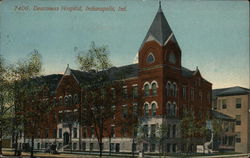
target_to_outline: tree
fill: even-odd
[[[48,112],[51,108],[48,103],[47,96],[43,96],[43,91],[46,86],[45,82],[44,82],[42,77],[38,77],[41,73],[42,64],[41,60],[41,56],[36,49],[33,51],[27,59],[20,61],[13,67],[12,72],[13,87],[14,99],[13,97],[15,108],[15,120],[14,118],[15,126],[15,133],[16,142],[17,144],[18,134],[21,131],[20,124],[23,126],[23,134],[31,139],[31,143],[30,156],[33,157],[34,139],[38,134],[41,129],[41,123],[44,123],[46,117],[45,117]]]
[[[180,121],[180,127],[183,141],[184,140],[186,140],[188,148],[188,152],[189,151],[191,150],[190,146],[192,141],[194,137],[202,137],[203,139],[205,132],[205,121],[203,120],[197,120],[197,118],[195,118],[194,112],[192,110],[184,109],[182,119]]]
[[[111,67],[112,65],[109,59],[109,54],[108,50],[106,46],[96,47],[94,42],[92,42],[89,50],[84,54],[78,54],[77,59],[80,69],[88,73],[88,79],[81,83],[82,95],[83,96],[81,108],[82,113],[81,118],[81,124],[85,126],[91,127],[95,132],[99,145],[100,157],[102,156],[103,146],[103,137],[106,135],[111,135],[111,127],[107,128],[113,123],[117,123],[114,119],[115,112],[121,110],[120,107],[116,106],[122,98],[122,87],[124,83],[123,79],[128,70],[126,69],[122,70],[112,69]]]
[[[9,90],[10,88],[10,84],[8,79],[9,77],[9,69],[4,60],[2,56],[0,55],[0,94],[0,155],[2,155],[2,142],[3,136],[8,135],[10,135],[11,119],[12,115],[11,110],[12,106],[9,104],[11,104],[10,100],[11,96],[11,94]]]

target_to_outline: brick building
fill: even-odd
[[[181,57],[182,53],[174,34],[169,25],[160,6],[147,33],[139,49],[138,59],[139,58],[138,64],[127,65],[122,67],[113,67],[111,72],[129,68],[129,72],[125,77],[125,84],[122,90],[129,96],[142,96],[143,103],[139,104],[133,99],[126,100],[120,103],[117,107],[125,107],[142,106],[142,112],[140,126],[143,126],[145,132],[149,135],[155,132],[156,126],[165,124],[168,128],[168,136],[164,142],[164,151],[169,152],[176,152],[188,148],[185,143],[181,138],[181,132],[179,127],[179,123],[182,116],[183,109],[192,109],[197,119],[205,121],[206,116],[211,108],[211,94],[212,84],[203,78],[198,68],[192,71],[182,66]],[[56,117],[55,121],[51,121],[49,127],[45,128],[46,134],[37,140],[36,138],[35,147],[37,149],[45,148],[50,143],[57,143],[58,148],[62,148],[72,141],[72,147],[74,150],[93,151],[99,149],[94,133],[93,128],[89,127],[80,127],[78,120],[79,108],[84,98],[81,95],[81,84],[85,80],[89,80],[90,72],[84,72],[72,69],[68,67],[57,86],[53,101],[51,101],[55,106],[56,115],[50,117]],[[142,149],[146,152],[157,152],[159,143],[145,142],[141,143],[132,141],[130,130],[134,129],[128,129],[122,132],[120,128],[113,128],[117,125],[110,125],[110,127],[105,127],[114,129],[111,141],[107,136],[103,141],[103,147],[104,151],[121,152],[131,152],[133,150],[137,152]],[[194,150],[195,145],[204,143],[198,139],[192,144]],[[61,119],[67,115],[67,119]],[[70,141],[70,133],[72,139]]]

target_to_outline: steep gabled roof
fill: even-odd
[[[188,77],[188,78],[193,76],[194,72],[195,71],[192,71],[184,67],[181,67],[182,74],[184,77]]]
[[[176,39],[165,17],[163,12],[162,11],[161,7],[161,3],[159,3],[159,8],[153,21],[142,43],[140,49],[143,47],[146,42],[150,40],[154,40],[158,42],[161,46],[163,46],[170,40],[176,43],[177,43]]]
[[[78,70],[74,70],[68,67],[67,68],[65,72],[66,75],[73,75],[79,84],[80,84],[93,79],[98,73],[107,73],[110,81],[118,80],[122,79],[126,79],[139,76],[138,75],[138,64],[130,64],[132,65],[128,65],[120,67],[113,67],[107,70],[102,71],[97,73],[91,71],[89,72],[82,71]]]

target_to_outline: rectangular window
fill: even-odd
[[[178,145],[174,144],[172,146],[172,152],[174,152],[175,154],[176,150],[176,146]]]
[[[200,102],[202,102],[202,92],[200,90],[199,95]]]
[[[90,151],[93,151],[93,145],[94,147],[93,143],[90,143]]]
[[[133,103],[133,116],[137,116],[138,112],[138,104],[137,103]]]
[[[137,127],[134,127],[133,134],[134,137],[137,137],[138,129]]]
[[[59,131],[59,138],[62,138],[62,128],[60,128]]]
[[[236,98],[236,108],[241,108],[241,98]]]
[[[90,134],[90,135],[93,139],[94,135],[94,131],[95,133],[94,127],[91,127]]]
[[[56,138],[57,136],[57,129],[53,129],[53,137]]]
[[[143,127],[143,131],[144,137],[148,137],[148,125],[144,125]]]
[[[73,150],[76,150],[77,148],[77,143],[73,143]]]
[[[84,141],[82,144],[82,150],[85,151],[86,151],[86,143]]]
[[[172,129],[173,127],[172,131],[172,135],[174,139],[176,136],[176,125],[173,125]]]
[[[167,126],[167,138],[170,138],[170,134],[171,126],[169,123]]]
[[[116,143],[116,146],[115,151],[118,152],[120,151],[120,144],[118,143]]]
[[[143,151],[145,151],[143,152],[148,151],[148,144],[147,143],[143,143]]]
[[[133,86],[132,89],[132,94],[133,98],[137,98],[138,96],[138,87],[137,86]]]
[[[123,87],[122,92],[123,98],[128,98],[128,94],[127,87]]]
[[[124,127],[124,129],[123,127],[121,133],[122,137],[126,137],[127,135],[127,128]]]
[[[48,138],[49,136],[49,129],[45,129],[45,137]]]
[[[207,96],[208,102],[210,105],[211,100],[210,93],[208,91]]]
[[[155,152],[155,144],[151,144],[150,147],[150,152]]]
[[[127,105],[124,105],[122,108],[122,116],[123,118],[127,118],[128,114],[128,109]]]
[[[114,104],[112,107],[112,118],[115,119],[116,107]]]
[[[73,128],[73,138],[77,138],[77,128]]]
[[[222,109],[226,109],[227,107],[226,99],[223,99],[222,102]]]
[[[182,96],[185,100],[186,98],[186,94],[187,88],[188,87],[184,86],[182,88]]]
[[[157,125],[153,124],[151,126],[151,137],[155,137],[156,135],[155,136],[156,132],[156,126]]]
[[[239,131],[236,135],[236,143],[240,143],[241,141],[241,136]]]
[[[82,131],[82,135],[84,139],[85,138],[87,137],[87,128],[85,126]]]
[[[115,126],[111,126],[111,137],[115,137]]]
[[[110,143],[110,150],[111,152],[115,150],[115,144],[114,143]]]
[[[167,144],[167,148],[166,146],[167,150],[167,152],[170,152],[170,148],[171,144]]]
[[[241,115],[236,115],[236,125],[241,125]]]
[[[191,88],[191,99],[194,100],[194,88]]]
[[[136,143],[132,143],[132,150],[134,153],[137,149],[136,146],[137,148],[137,144]]]

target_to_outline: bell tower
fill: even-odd
[[[161,7],[161,2],[159,2],[159,6],[158,10],[148,31],[140,47],[138,56],[139,58],[139,83],[142,88],[142,93],[144,93],[144,98],[146,103],[150,105],[153,103],[157,103],[157,115],[164,115],[166,110],[165,104],[166,100],[166,96],[164,95],[166,90],[165,86],[166,84],[167,76],[176,76],[181,75],[180,71],[181,67],[181,51],[173,33],[165,17]],[[174,70],[174,73],[171,74],[167,71]],[[160,119],[158,123],[161,123]]]
[[[181,50],[173,33],[165,17],[161,7],[161,2],[159,2],[159,6],[158,10],[150,27],[140,47],[139,52],[139,67],[142,68],[146,68],[158,65],[165,65],[165,64],[176,67],[180,69],[181,67]]]

